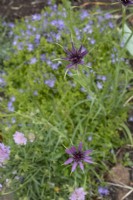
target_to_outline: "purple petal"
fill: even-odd
[[[72,164],[72,168],[71,172],[74,172],[78,164],[77,162],[74,162],[73,166]]]
[[[78,150],[81,151],[82,151],[82,143],[81,141],[78,147]]]
[[[91,150],[87,150],[83,152],[84,154],[85,155],[89,154],[93,151]]]
[[[82,52],[81,55],[83,57],[89,52],[86,50]]]
[[[71,154],[70,155],[75,153],[76,151],[76,149],[73,145],[70,149],[66,149],[65,153],[66,152],[67,154]]]
[[[80,165],[81,170],[84,170],[84,167],[82,162],[79,162],[79,167]]]
[[[73,41],[72,43],[72,52],[75,53],[76,51]]]
[[[64,164],[66,165],[71,163],[72,161],[73,163],[73,158],[68,158],[70,159],[66,160]]]
[[[67,65],[66,67],[67,69],[72,67],[74,64],[70,63],[72,64]]]
[[[78,51],[78,53],[81,53],[82,51],[83,46],[81,45]]]
[[[70,56],[74,53],[70,51],[72,50],[67,49],[64,49],[65,53]]]
[[[88,157],[89,158],[84,158],[83,161],[89,163],[93,163],[92,159]]]
[[[83,65],[84,63],[84,61],[80,61],[79,64]]]

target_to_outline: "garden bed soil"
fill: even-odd
[[[38,13],[47,5],[49,0],[1,0],[0,3],[0,16],[4,17],[5,18],[10,21],[11,21],[17,18],[18,19],[22,17],[31,15],[37,13]],[[94,0],[71,0],[72,4],[72,5],[77,6],[81,6],[86,8],[89,9],[93,6],[98,5],[99,5],[103,8],[101,9],[112,9],[121,8],[121,4],[116,4],[112,5],[111,3],[115,2],[112,0],[108,1],[104,0],[100,1]],[[62,0],[56,0],[57,4],[58,3]]]

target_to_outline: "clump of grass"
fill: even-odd
[[[1,130],[4,143],[9,145],[11,149],[10,158],[3,169],[1,167],[2,176],[3,194],[9,191],[13,191],[15,195],[14,199],[45,199],[49,200],[54,199],[67,199],[73,189],[82,187],[87,191],[86,198],[92,198],[98,195],[98,189],[101,185],[104,186],[104,174],[108,172],[110,166],[116,163],[115,150],[123,145],[132,143],[130,132],[121,137],[121,131],[126,130],[125,122],[127,118],[129,107],[128,99],[131,97],[130,84],[132,73],[128,61],[129,56],[125,49],[122,49],[120,38],[116,24],[110,13],[104,13],[99,10],[93,10],[89,12],[81,9],[77,10],[71,8],[69,1],[63,1],[63,5],[52,5],[48,7],[40,14],[35,15],[30,18],[25,18],[20,22],[16,22],[13,32],[14,39],[13,44],[14,48],[9,59],[4,62],[5,77],[4,77],[6,84],[3,89],[6,98],[1,101],[2,110],[1,115],[2,126]],[[82,141],[85,150],[92,149],[92,158],[93,164],[86,163],[84,169],[84,174],[79,167],[70,176],[71,168],[71,164],[65,167],[63,164],[67,158],[64,149],[73,146],[77,146]],[[71,42],[74,42],[75,48],[79,48],[81,43],[88,52],[84,59],[84,65],[79,65],[77,71],[73,68],[66,72],[66,67],[68,63],[62,60],[65,56],[64,48],[71,48]],[[17,132],[26,139],[24,144],[15,141],[13,135]]]

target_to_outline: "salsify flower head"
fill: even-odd
[[[80,63],[81,65],[84,64],[83,59],[82,61],[83,57],[89,52],[81,45],[79,49],[76,49],[72,41],[72,48],[71,50],[67,49],[64,49],[64,50],[67,55],[67,56],[66,58],[62,58],[65,60],[71,63],[69,65],[68,64],[66,68],[68,69],[72,67],[76,67],[74,68],[77,69],[77,67]]]
[[[66,153],[70,155],[71,156],[67,161],[66,160],[64,164],[66,165],[72,163],[73,163],[72,166],[72,170],[70,171],[74,172],[77,166],[79,165],[82,171],[83,169],[84,171],[84,167],[83,162],[92,163],[93,163],[92,158],[89,156],[87,155],[89,154],[93,151],[91,150],[82,151],[82,143],[80,143],[77,149],[75,148],[77,147],[73,146],[69,149],[66,149]]]
[[[6,146],[2,143],[0,143],[0,166],[2,166],[3,165],[5,161],[9,159],[10,151],[10,147]]]
[[[69,198],[69,200],[85,200],[85,195],[87,194],[81,186],[80,188],[76,188]]]
[[[124,6],[133,5],[133,0],[119,0]]]
[[[15,143],[19,145],[26,145],[27,141],[27,139],[24,135],[23,133],[16,131],[14,135],[13,136]]]

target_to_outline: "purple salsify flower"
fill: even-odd
[[[119,0],[124,6],[133,5],[133,0]]]
[[[81,65],[85,63],[82,61],[83,57],[89,52],[84,48],[84,50],[82,44],[78,50],[77,50],[74,45],[72,41],[72,50],[66,49],[64,49],[64,50],[67,55],[67,56],[66,58],[62,58],[65,60],[70,62],[70,64],[65,68],[69,68],[68,69],[72,67],[75,67],[77,70],[77,67],[80,63]]]
[[[92,160],[93,159],[89,156],[87,155],[89,154],[93,151],[91,150],[82,151],[82,143],[80,143],[77,150],[75,147],[76,146],[72,146],[70,149],[66,149],[66,153],[70,155],[71,156],[67,161],[66,160],[64,164],[66,165],[72,163],[73,163],[72,166],[72,170],[70,171],[74,172],[77,166],[79,165],[82,171],[83,170],[84,170],[83,162],[92,163],[93,163]]]
[[[98,193],[102,196],[107,196],[109,194],[109,190],[105,187],[99,187],[98,189]]]

